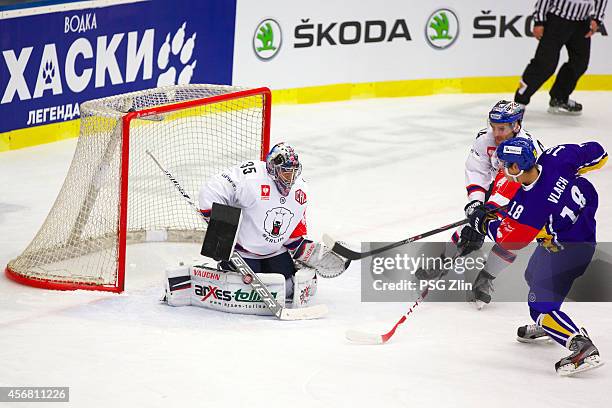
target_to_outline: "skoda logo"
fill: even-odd
[[[256,55],[259,59],[266,61],[273,58],[277,54],[281,47],[282,41],[282,34],[280,26],[274,19],[266,19],[259,23],[253,35],[253,48]]]
[[[425,29],[425,36],[429,45],[435,49],[445,49],[451,46],[456,40],[459,34],[459,22],[457,16],[452,10],[444,8],[445,9],[439,9],[432,13],[428,19]]]

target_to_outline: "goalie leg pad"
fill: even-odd
[[[191,277],[192,287],[190,292],[192,305],[232,313],[263,315],[271,315],[272,313],[252,287],[248,283],[244,283],[242,274],[232,271],[224,271],[205,265],[193,265],[191,269]],[[285,305],[285,276],[275,273],[257,273],[257,275],[268,288],[275,298],[281,305]]]
[[[316,269],[308,267],[303,267],[297,271],[294,277],[293,306],[295,308],[306,307],[311,303],[311,299],[314,297],[317,291],[317,278]]]
[[[177,267],[169,267],[165,269],[166,279],[164,279],[164,286],[165,292],[163,300],[170,306],[187,306],[191,305],[191,292],[192,288],[190,272],[190,266],[185,265],[181,265]]]

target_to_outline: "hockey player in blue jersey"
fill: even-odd
[[[539,242],[529,261],[524,275],[530,290],[528,300],[531,316],[536,324],[519,327],[517,340],[532,343],[548,336],[573,352],[555,364],[555,369],[561,375],[569,375],[603,365],[599,353],[584,329],[579,330],[577,325],[560,308],[572,285],[573,281],[584,273],[592,258],[596,243],[596,226],[595,215],[598,205],[598,195],[593,185],[580,174],[602,167],[607,160],[607,154],[599,143],[565,144],[552,147],[537,158],[534,145],[527,139],[512,138],[500,144],[497,149],[497,155],[504,165],[504,171],[507,179],[521,183],[521,187],[509,204],[507,216],[501,220],[488,214],[483,206],[472,209],[468,216],[471,227],[495,240],[497,244],[508,250],[516,250],[524,247],[535,239]]]

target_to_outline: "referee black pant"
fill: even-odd
[[[514,101],[527,105],[531,97],[550,76],[556,71],[561,49],[564,45],[568,52],[569,60],[563,64],[549,93],[551,97],[566,102],[569,96],[575,88],[578,80],[586,70],[588,66],[590,53],[590,38],[584,38],[585,34],[590,30],[590,20],[574,21],[564,19],[549,13],[547,19],[543,35],[539,42],[534,58],[530,62],[523,73],[521,87],[516,91]]]

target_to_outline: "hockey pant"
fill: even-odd
[[[287,251],[278,255],[268,258],[256,259],[243,256],[244,260],[255,273],[278,273],[283,275],[287,279],[289,279],[295,275],[296,269],[295,265],[291,256]],[[229,262],[225,261],[221,261],[219,264],[219,268],[225,270],[235,270]]]

